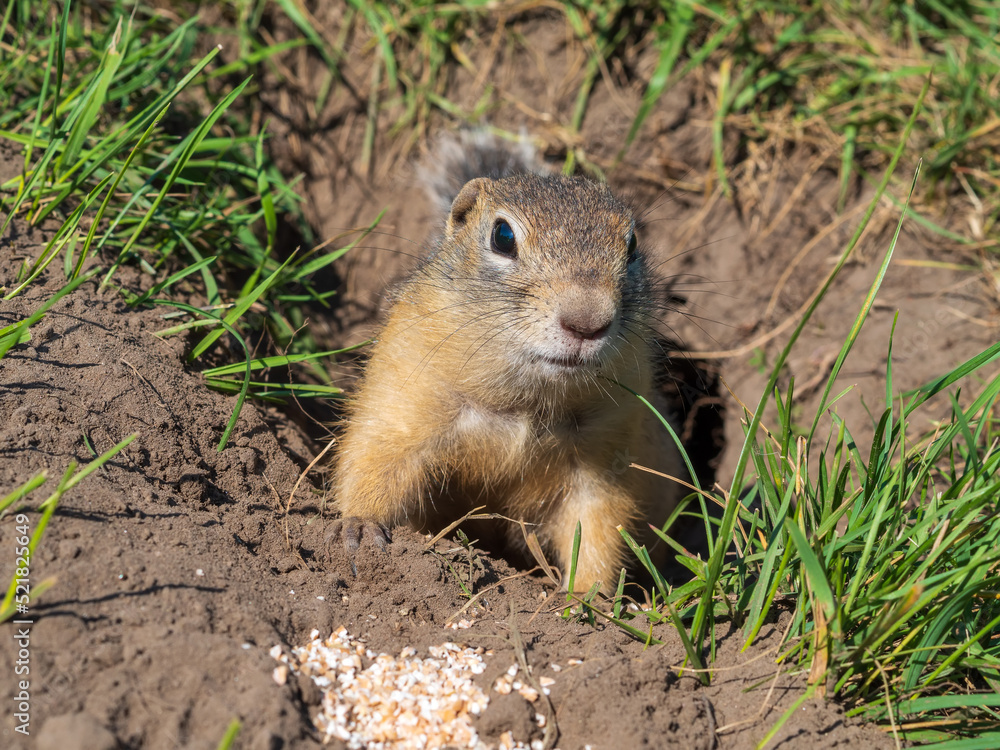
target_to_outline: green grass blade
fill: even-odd
[[[190,361],[196,359],[203,353],[227,330],[234,332],[232,326],[253,304],[267,289],[275,283],[284,269],[294,259],[294,253],[268,277],[237,302],[221,322],[225,329],[221,328],[211,332],[202,339],[193,349],[189,357]]]
[[[811,442],[819,423],[821,417],[825,410],[828,397],[847,357],[853,347],[873,305],[877,294],[887,271],[905,219],[908,207],[920,173],[920,165],[918,161],[903,208],[898,220],[895,232],[881,264],[849,333],[839,352],[820,399],[808,436],[807,441]]]
[[[295,355],[278,355],[255,359],[251,361],[251,369],[255,371],[275,367],[284,367],[294,364],[322,359],[354,351],[370,344],[372,340],[368,340],[342,349]],[[233,374],[245,368],[245,363],[234,363],[211,368],[201,372],[206,377],[221,377]]]
[[[33,477],[29,481],[17,488],[6,496],[0,502],[0,518],[6,513],[7,509],[19,502],[31,492],[45,482],[47,478],[47,472],[43,470]]]
[[[238,735],[242,727],[242,724],[239,719],[235,718],[230,723],[225,733],[217,746],[217,750],[230,750]]]
[[[625,529],[619,527],[619,532],[632,552],[640,561],[649,574],[653,577],[654,582],[662,597],[672,623],[682,642],[687,657],[698,671],[697,675],[703,685],[708,685],[710,678],[709,674],[704,669],[704,663],[699,649],[692,640],[679,615],[670,602],[670,595],[669,588],[658,569],[653,564],[644,546],[639,546]]]
[[[217,105],[195,131],[184,140],[165,162],[164,167],[176,157],[173,167],[157,196],[138,224],[106,276],[102,285],[106,285],[115,271],[150,221],[165,198],[172,188],[178,177],[200,142],[208,133],[215,123],[241,93],[251,79],[247,78],[235,88]]]
[[[162,281],[155,284],[143,294],[129,301],[130,306],[135,307],[145,303],[154,296],[191,274],[200,271],[216,261],[218,256],[212,256],[202,259],[176,272]]]
[[[801,530],[792,518],[785,518],[784,526],[796,548],[802,562],[811,595],[817,599],[823,608],[827,622],[832,625],[836,622],[837,604],[825,572],[825,567],[815,553]]]
[[[136,432],[113,447],[96,459],[77,471],[75,462],[71,463],[54,493],[47,498],[39,507],[42,512],[41,516],[37,521],[28,545],[28,558],[32,557],[62,496],[76,486],[81,481],[106,463],[126,447],[138,436]],[[11,582],[0,606],[0,613],[8,615],[12,612],[12,605],[17,587],[18,578],[14,577]]]
[[[118,170],[113,182],[99,208],[95,217],[92,222],[82,249],[79,263],[74,272],[73,277],[78,276],[89,253],[98,228],[110,202],[124,176],[129,169],[137,154],[141,152],[151,134],[167,111],[165,106],[153,120],[128,155],[122,167]]]
[[[11,347],[20,342],[24,333],[44,316],[49,309],[64,296],[72,292],[82,284],[92,278],[100,270],[96,268],[86,274],[73,280],[54,294],[37,308],[34,313],[24,320],[0,329],[0,358],[2,358]]]
[[[264,162],[264,154],[263,147],[266,128],[266,122],[257,139],[255,153],[255,159],[257,170],[256,180],[257,190],[265,220],[265,227],[267,235],[267,242],[264,255],[271,256],[275,242],[277,231],[277,219],[274,201]]]
[[[644,93],[639,109],[633,120],[617,158],[619,162],[634,140],[649,113],[665,91],[672,73],[683,50],[685,42],[693,31],[694,25],[694,11],[692,7],[678,2],[667,11],[669,19],[656,33],[659,45],[659,52],[657,64]]]
[[[196,316],[211,318],[213,323],[221,325],[222,329],[229,332],[234,337],[244,350],[246,357],[245,379],[239,393],[234,410],[224,430],[217,448],[220,453],[226,447],[229,438],[236,424],[249,390],[251,373],[250,366],[251,357],[250,350],[245,341],[238,331],[227,322],[199,309],[187,304],[172,300],[161,300],[151,299],[148,303],[170,306]]]
[[[119,18],[117,27],[102,58],[99,73],[91,83],[67,123],[70,129],[65,147],[60,157],[57,169],[64,165],[72,164],[76,161],[85,139],[90,135],[92,128],[105,104],[109,87],[122,61],[122,53],[119,48],[123,41],[122,20]],[[125,39],[129,36],[126,28]]]

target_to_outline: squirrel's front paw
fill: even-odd
[[[380,550],[385,550],[387,543],[391,541],[391,535],[388,528],[383,524],[367,519],[349,516],[339,519],[332,523],[325,539],[327,546],[339,538],[343,545],[344,549],[353,555],[359,548],[363,538],[370,538]]]

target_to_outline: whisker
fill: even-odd
[[[403,235],[375,228],[369,229],[366,227],[330,227],[331,230],[345,236],[350,234],[361,233],[368,235],[378,235],[385,236],[404,241],[414,245],[419,245],[424,244]]]
[[[492,316],[498,317],[506,313],[506,309],[498,311],[492,310],[480,314],[470,319],[458,327],[438,342],[422,357],[420,361],[404,382],[408,382],[411,377],[419,375],[438,351],[453,337],[463,329],[475,323]]]

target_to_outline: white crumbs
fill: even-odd
[[[352,638],[342,626],[323,642],[316,630],[311,633],[312,640],[304,647],[293,649],[290,657],[276,645],[270,654],[296,672],[309,676],[324,691],[321,712],[313,721],[326,738],[339,738],[352,749],[393,747],[399,750],[451,746],[466,748],[483,748],[470,719],[486,708],[489,698],[470,678],[484,671],[483,649],[462,648],[451,642],[429,648],[430,658],[417,658],[415,650],[407,647],[396,657],[367,650],[363,642]],[[276,682],[284,677],[275,670]],[[370,663],[363,667],[362,656]]]
[[[484,657],[494,654],[481,648],[464,648],[449,642],[429,649],[429,658],[417,658],[415,649],[406,646],[397,657],[371,652],[362,640],[353,638],[342,626],[324,641],[314,629],[309,644],[286,653],[276,644],[269,654],[279,662],[272,675],[276,684],[285,685],[292,672],[310,677],[323,692],[320,711],[313,721],[327,741],[336,737],[353,750],[423,750],[448,746],[476,750],[491,750],[479,737],[471,720],[487,709],[489,697],[471,678],[486,671]],[[494,683],[494,690],[505,695],[516,691],[529,702],[537,705],[540,692],[518,679],[518,666],[514,664]],[[499,750],[541,750],[544,743],[537,738],[529,744],[517,741],[509,730],[499,737]],[[555,680],[546,676],[537,682],[546,696]],[[545,715],[536,712],[535,724],[542,729],[547,723]]]
[[[535,703],[539,697],[539,692],[529,685],[523,683],[516,678],[518,673],[518,665],[514,664],[500,677],[494,683],[493,688],[496,692],[505,695],[510,694],[512,690],[517,692],[530,703]],[[543,690],[547,696],[549,692],[548,687],[543,687]],[[548,684],[555,684],[551,680]]]

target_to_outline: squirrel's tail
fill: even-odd
[[[468,181],[480,177],[499,178],[513,174],[527,172],[546,172],[545,167],[538,158],[535,148],[526,138],[513,142],[498,137],[482,129],[468,129],[445,135],[437,143],[429,156],[418,169],[419,180],[424,184],[432,201],[443,214],[447,214],[454,199]]]

